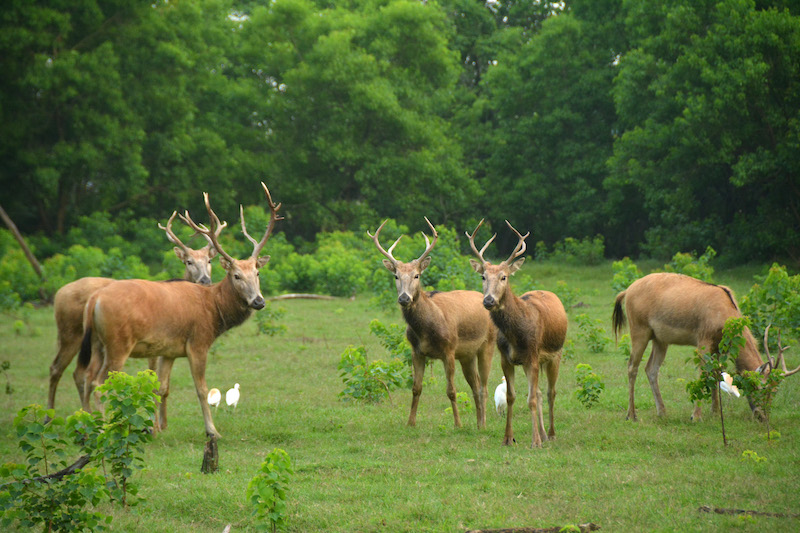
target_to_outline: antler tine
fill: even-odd
[[[260,241],[256,243],[245,231],[244,218],[242,215],[242,228],[245,235],[254,245],[254,249],[250,258],[257,259],[262,249],[274,230],[276,222],[285,218],[277,213],[282,204],[281,203],[275,204],[267,187],[263,181],[261,183],[267,198],[271,213],[269,222],[266,230]]]
[[[800,365],[796,368],[788,371],[783,353],[790,348],[790,346],[782,347],[781,340],[780,330],[779,330],[777,342],[779,351],[774,360],[769,352],[767,338],[769,329],[771,324],[765,328],[764,344],[765,352],[769,361],[773,368],[777,368],[780,366],[784,373],[784,377],[797,373],[800,369]]]
[[[247,239],[255,246],[258,246],[258,242],[254,238],[249,235],[246,229],[246,225],[243,211],[243,207],[240,203],[240,217],[242,232]]]
[[[530,235],[530,231],[523,236],[506,220],[505,222],[514,233],[518,236],[519,241],[517,245],[514,249],[509,257],[505,262],[509,264],[515,260],[515,259],[524,254],[526,250],[526,246],[525,239]]]
[[[470,245],[473,251],[483,263],[487,263],[483,256],[483,254],[490,244],[496,237],[496,233],[484,244],[483,248],[479,252],[474,242],[474,237],[479,229],[482,225],[485,219],[481,219],[477,226],[471,235],[467,231],[465,233],[469,239]]]
[[[379,226],[374,235],[373,235],[367,230],[367,235],[371,237],[376,246],[382,254],[388,258],[395,265],[398,261],[393,257],[392,252],[396,245],[398,244],[402,237],[402,235],[393,243],[388,250],[388,251],[383,248],[379,241],[379,236],[380,232],[388,221],[388,218]]]
[[[433,243],[430,242],[426,234],[422,231],[425,241],[426,245],[426,249],[423,253],[417,260],[421,262],[432,250],[435,246],[437,242],[438,238],[438,233],[435,228],[432,224],[427,217],[424,217],[432,231],[433,237]]]
[[[166,228],[158,222],[158,227],[166,232],[167,238],[174,244],[180,247],[185,251],[189,252],[189,249],[175,234],[172,230],[172,224],[177,214],[177,211],[174,211],[169,219]]]
[[[206,238],[222,257],[232,264],[236,261],[228,254],[227,254],[219,243],[217,238],[219,234],[217,229],[220,224],[219,219],[210,206],[208,193],[203,193],[205,204],[210,218],[211,230],[202,224],[198,224],[193,221],[187,210],[183,215],[179,215],[181,219],[191,227],[198,233],[202,234]]]

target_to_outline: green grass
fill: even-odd
[[[778,441],[766,442],[764,426],[752,420],[746,401],[723,397],[730,446],[723,447],[718,418],[706,407],[704,421],[692,424],[685,382],[696,377],[689,347],[671,347],[659,378],[668,416],[658,420],[642,364],[636,391],[639,423],[626,422],[627,396],[626,361],[611,344],[604,353],[592,354],[580,340],[573,322],[568,337],[575,342],[574,354],[562,364],[556,404],[556,440],[530,450],[531,422],[523,401],[518,401],[513,423],[518,446],[501,447],[504,422],[490,406],[485,432],[475,429],[475,413],[463,414],[464,429],[453,429],[441,363],[429,368],[415,429],[406,426],[411,394],[407,389],[393,393],[390,402],[375,406],[346,403],[337,398],[343,386],[335,368],[347,344],[365,344],[370,358],[387,357],[367,327],[371,318],[400,323],[397,309],[388,314],[371,308],[366,297],[328,301],[293,300],[272,304],[286,309],[287,333],[275,338],[257,335],[253,319],[222,337],[213,347],[207,370],[208,385],[224,391],[240,382],[242,396],[236,411],[221,406],[213,417],[220,433],[220,472],[211,476],[199,473],[205,440],[201,414],[185,359],[175,364],[169,403],[170,428],[147,447],[147,469],[136,474],[145,503],[125,511],[105,505],[101,510],[115,515],[111,530],[139,532],[220,531],[231,522],[235,531],[255,531],[245,499],[245,488],[267,453],[277,446],[288,451],[296,470],[289,487],[290,531],[461,531],[472,528],[539,527],[594,522],[607,531],[797,531],[800,520],[789,518],[745,518],[697,512],[701,505],[797,514],[800,501],[800,378],[789,378],[776,399],[771,424],[782,434]],[[33,332],[14,333],[14,317],[0,314],[0,335],[4,344],[0,360],[9,359],[13,394],[0,396],[0,454],[5,461],[22,459],[11,431],[11,419],[22,406],[46,401],[49,366],[55,351],[55,331],[51,307],[32,312]],[[580,307],[569,312],[602,320],[609,335],[613,299],[610,263],[595,267],[564,267],[549,263],[532,263],[522,269],[541,288],[553,288],[560,279],[579,291]],[[574,396],[576,363],[589,363],[607,384],[598,404],[587,411]],[[716,280],[744,295],[758,268],[716,273]],[[56,405],[61,416],[79,408],[69,368],[61,382]],[[490,381],[490,397],[502,377],[497,353]],[[754,450],[765,462],[742,461],[744,450]],[[146,368],[145,360],[131,361],[129,371]],[[458,370],[457,391],[469,390]],[[789,362],[796,365],[798,356],[788,351]]]

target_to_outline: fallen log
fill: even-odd
[[[530,527],[512,528],[490,529],[485,529],[469,530],[465,533],[558,533],[564,530],[569,531],[570,526],[554,526],[556,527],[542,528],[534,528]],[[573,528],[578,528],[581,533],[585,533],[591,531],[595,531],[601,529],[600,526],[593,523],[585,523],[587,524],[572,525]]]
[[[737,515],[745,514],[755,516],[759,516],[783,518],[800,518],[800,514],[788,513],[778,513],[761,511],[726,508],[719,508],[708,506],[702,506],[697,509],[701,512]]]
[[[267,298],[267,300],[271,300],[300,299],[313,299],[328,300],[332,300],[337,299],[332,296],[319,294],[301,293],[290,293]]]

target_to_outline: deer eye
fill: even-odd
[[[501,281],[505,281],[507,280],[507,276],[502,276]]]
[[[418,278],[420,277],[418,273],[416,276],[415,274],[415,279],[420,279]]]
[[[241,279],[241,276],[237,273],[238,274],[234,274],[234,279],[239,280]]]
[[[483,275],[481,275],[481,279],[484,281],[486,281],[486,277]]]
[[[397,275],[394,276],[396,280],[399,280],[399,276]]]
[[[188,265],[186,266],[192,266],[193,264],[194,263],[190,260],[187,260],[186,264]]]

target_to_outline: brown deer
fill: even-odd
[[[227,273],[223,280],[211,286],[182,283],[161,283],[142,280],[118,281],[94,293],[87,304],[84,323],[85,333],[78,363],[85,367],[93,362],[87,371],[83,400],[84,409],[89,409],[89,400],[95,386],[104,383],[109,371],[119,371],[128,357],[142,358],[160,356],[166,364],[159,369],[162,399],[161,416],[165,417],[165,389],[163,383],[168,382],[173,360],[179,357],[187,357],[204,418],[207,436],[220,436],[213,423],[207,399],[208,390],[205,375],[208,349],[220,334],[246,321],[253,311],[264,308],[265,301],[260,291],[259,271],[269,260],[269,256],[258,256],[281,216],[277,214],[281,204],[275,205],[266,186],[262,183],[271,211],[270,221],[260,242],[253,239],[242,224],[242,232],[255,246],[249,259],[237,260],[226,253],[217,240],[215,229],[220,222],[210,205],[208,195],[204,193],[205,203],[210,219],[210,229],[195,223],[187,212],[181,218],[194,229],[210,239],[220,256],[220,263]]]
[[[496,235],[492,236],[479,252],[474,242],[475,235],[483,223],[482,219],[472,234],[466,233],[473,251],[480,261],[470,260],[473,269],[483,277],[483,306],[488,309],[493,322],[498,328],[498,346],[501,352],[501,365],[507,386],[506,428],[503,444],[508,446],[514,441],[512,425],[513,407],[516,395],[514,385],[515,365],[521,365],[528,380],[528,406],[531,412],[533,429],[531,447],[541,447],[542,441],[555,438],[554,419],[555,386],[558,376],[562,349],[566,336],[568,321],[563,304],[554,293],[540,290],[527,292],[518,298],[513,292],[509,279],[523,264],[526,247],[525,240],[530,234],[523,236],[507,221],[508,225],[518,237],[518,243],[507,260],[494,265],[484,259],[483,254]],[[548,380],[549,429],[545,434],[541,393],[539,386],[539,373],[541,368],[546,372]]]
[[[717,351],[722,335],[723,326],[728,318],[742,316],[733,294],[729,288],[704,282],[688,276],[674,273],[653,273],[637,280],[617,295],[612,316],[612,324],[617,338],[624,325],[627,316],[631,341],[631,352],[628,365],[629,399],[627,419],[635,421],[637,417],[634,400],[634,388],[639,366],[648,343],[652,340],[652,350],[645,369],[654,397],[658,416],[665,416],[665,410],[658,383],[658,374],[670,344],[693,346],[706,353]],[[783,348],[775,361],[772,357],[766,366],[759,355],[756,341],[747,327],[743,333],[745,342],[735,363],[737,371],[758,371],[764,373],[780,362],[784,369]],[[691,419],[698,420],[702,414],[699,402],[694,409]],[[712,397],[712,411],[718,411],[718,391]],[[756,416],[761,416],[760,412],[751,401],[751,408]]]
[[[427,247],[420,257],[408,263],[400,262],[391,253],[402,237],[398,238],[387,251],[379,243],[379,235],[386,221],[377,230],[374,236],[367,232],[380,252],[388,259],[383,259],[383,265],[394,274],[399,304],[407,324],[406,335],[412,347],[413,378],[412,401],[408,424],[415,427],[417,410],[422,390],[426,359],[440,359],[443,363],[447,382],[446,391],[452,407],[455,427],[461,427],[454,382],[455,362],[459,361],[464,376],[472,391],[477,413],[477,428],[485,428],[485,410],[489,375],[496,337],[496,330],[482,304],[482,295],[475,291],[458,290],[442,292],[425,292],[421,285],[420,277],[431,261],[430,253],[438,239],[438,232],[426,217],[426,221],[432,230],[433,242],[423,233]]]
[[[54,300],[54,313],[57,330],[57,353],[50,367],[50,376],[47,409],[54,409],[57,388],[63,373],[79,351],[84,333],[83,326],[83,315],[86,302],[94,292],[114,282],[114,279],[99,277],[85,277],[64,285],[56,292]],[[210,242],[201,249],[195,250],[184,244],[172,231],[172,224],[177,212],[173,212],[166,227],[159,224],[159,228],[165,231],[168,239],[176,245],[174,249],[177,256],[185,265],[184,280],[205,285],[211,284],[211,259],[217,254]],[[77,367],[72,375],[81,399],[83,395],[84,376],[83,369]],[[226,221],[217,227],[217,236],[227,225]],[[148,363],[151,369],[156,369],[156,362],[153,360]]]

